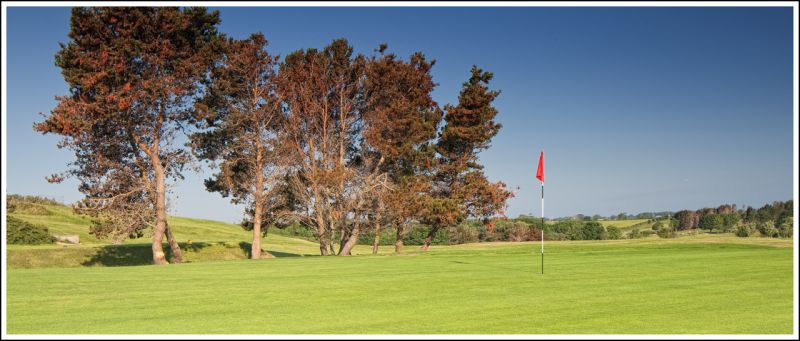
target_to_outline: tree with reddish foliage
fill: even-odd
[[[415,219],[421,207],[419,197],[427,192],[427,182],[434,164],[433,142],[443,113],[431,96],[435,84],[430,73],[435,61],[428,61],[421,52],[413,53],[407,62],[392,54],[385,54],[386,45],[381,45],[378,51],[380,55],[372,58],[367,65],[365,92],[367,104],[364,116],[365,125],[364,134],[365,146],[364,157],[380,158],[380,171],[387,174],[391,189],[380,192],[373,219],[375,238],[373,244],[373,253],[377,253],[382,224],[392,224],[396,230],[395,252],[402,252],[405,228]]]
[[[181,262],[181,251],[167,224],[166,202],[167,180],[178,178],[190,156],[174,142],[190,119],[192,98],[198,91],[198,84],[215,58],[213,46],[218,37],[219,14],[202,8],[146,7],[94,7],[72,9],[69,43],[63,44],[56,56],[56,63],[69,86],[69,95],[57,97],[58,104],[43,121],[34,125],[36,131],[61,135],[60,147],[75,150],[76,159],[65,174],[51,177],[53,181],[63,180],[65,176],[75,176],[81,183],[79,189],[86,197],[76,209],[100,218],[92,231],[99,236],[114,236],[118,238],[141,234],[147,228],[153,227],[152,246],[154,264],[168,264],[161,244],[165,233],[171,248],[174,262]]]
[[[494,121],[497,111],[491,104],[501,92],[488,89],[488,85],[494,74],[472,66],[470,79],[464,83],[456,106],[449,105],[445,106],[445,124],[436,146],[438,156],[437,171],[431,183],[431,193],[422,211],[423,221],[431,226],[429,233],[420,249],[427,250],[437,231],[442,227],[456,225],[471,217],[487,218],[501,212],[512,194],[502,182],[492,183],[486,178],[478,161],[478,153],[488,148],[491,140],[498,132],[502,125]]]
[[[289,162],[286,167],[289,192],[293,199],[289,208],[281,214],[313,230],[319,241],[321,255],[336,255],[334,247],[336,231],[344,238],[354,229],[359,230],[352,215],[354,207],[364,201],[356,188],[364,184],[350,165],[356,161],[357,144],[361,131],[363,102],[364,56],[353,56],[353,49],[345,39],[337,39],[322,50],[312,49],[299,50],[288,55],[280,65],[277,80],[277,92],[286,110],[282,141]]]
[[[231,202],[245,204],[247,216],[243,225],[253,230],[253,240],[250,254],[252,259],[260,259],[262,234],[266,234],[266,227],[275,220],[273,213],[282,202],[280,184],[283,180],[279,171],[281,160],[278,136],[282,121],[281,103],[276,94],[275,84],[277,56],[272,56],[266,51],[267,41],[262,34],[255,34],[244,40],[227,39],[225,46],[225,56],[212,70],[207,81],[205,96],[196,106],[196,116],[200,127],[209,129],[192,134],[192,146],[202,160],[218,161],[219,172],[205,182],[207,190],[221,193],[223,197],[231,196]]]

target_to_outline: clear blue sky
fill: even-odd
[[[432,73],[438,85],[433,96],[440,104],[453,103],[472,63],[495,74],[493,86],[503,92],[495,102],[503,128],[480,158],[490,179],[503,181],[519,191],[510,203],[509,216],[539,212],[539,187],[534,175],[539,149],[546,150],[546,216],[555,217],[580,213],[605,215],[715,206],[724,203],[759,206],[771,201],[792,199],[792,124],[792,8],[316,8],[221,8],[222,32],[241,38],[260,30],[270,40],[270,52],[282,55],[300,48],[321,47],[337,37],[347,38],[358,52],[369,53],[382,42],[388,43],[390,51],[405,57],[418,49],[437,61]],[[70,202],[81,198],[75,179],[56,185],[45,182],[44,176],[63,170],[73,157],[69,151],[56,149],[57,136],[33,133],[31,124],[55,106],[54,96],[66,94],[67,88],[52,58],[60,42],[68,41],[69,8],[8,8],[7,35],[8,132],[7,139],[7,193],[43,195]],[[187,178],[173,189],[172,214],[238,222],[243,212],[217,194],[205,192],[201,181],[211,174],[207,169],[204,174],[186,173]]]

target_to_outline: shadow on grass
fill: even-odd
[[[100,247],[97,252],[88,259],[82,262],[81,265],[86,266],[93,266],[97,265],[108,266],[125,266],[148,265],[153,264],[152,248],[151,244],[132,244],[128,245],[111,245]],[[225,246],[225,242],[213,243],[198,242],[190,244],[184,243],[179,243],[180,248],[184,253],[189,252],[198,252],[203,249],[216,244]],[[172,254],[168,244],[164,244],[163,249],[168,260],[172,260]]]
[[[300,257],[304,255],[294,253],[282,252],[278,251],[266,250],[262,249],[262,254],[265,252],[270,254],[275,257]],[[247,259],[251,257],[252,243],[245,242],[239,242],[239,246],[241,250],[245,253]]]
[[[270,250],[266,251],[276,257],[297,257],[310,256],[314,256],[312,255],[303,255],[294,253],[290,253],[277,251],[268,251]]]

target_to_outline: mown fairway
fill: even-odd
[[[324,333],[347,334],[371,333],[558,334],[740,333],[755,334],[792,333],[792,240],[703,235],[667,240],[658,239],[594,242],[550,242],[547,247],[545,275],[539,274],[538,244],[477,244],[432,248],[430,252],[403,256],[302,257],[193,263],[165,266],[16,269],[8,269],[8,333],[225,333]]]

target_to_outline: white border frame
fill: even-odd
[[[4,192],[0,201],[3,205],[2,218],[2,296],[2,339],[11,339],[170,339],[337,339],[506,339],[510,340],[527,339],[602,339],[606,340],[621,339],[625,340],[634,339],[783,339],[789,340],[798,339],[798,239],[796,235],[798,224],[798,119],[798,3],[789,1],[735,1],[617,2],[610,1],[586,2],[526,2],[502,1],[450,2],[434,1],[430,2],[410,1],[391,2],[383,1],[300,2],[292,1],[259,2],[171,1],[156,2],[150,1],[130,1],[110,2],[106,1],[64,2],[47,1],[39,2],[2,1],[2,14],[0,22],[2,26],[2,125],[2,187]],[[793,248],[794,254],[793,285],[793,334],[577,334],[381,334],[100,334],[7,334],[6,289],[6,232],[5,213],[7,180],[6,164],[7,148],[6,138],[7,120],[7,38],[7,7],[58,7],[110,5],[119,6],[183,6],[191,5],[222,7],[588,7],[783,7],[793,7],[793,87],[793,177],[794,225]]]

